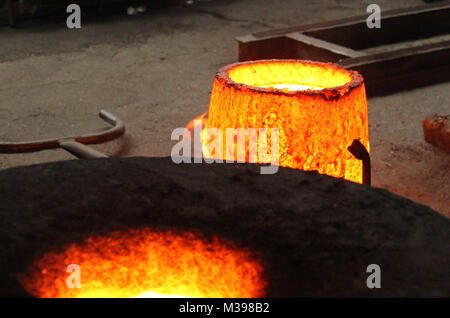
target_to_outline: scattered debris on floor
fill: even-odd
[[[436,114],[429,116],[423,120],[423,128],[425,141],[426,141],[440,148],[449,153],[450,153],[450,115],[442,116]]]

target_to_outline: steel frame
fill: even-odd
[[[450,80],[450,41],[443,41],[436,43],[416,46],[411,48],[391,50],[380,53],[368,53],[361,50],[372,47],[450,33],[450,1],[441,3],[424,5],[405,10],[395,10],[382,13],[381,28],[369,29],[366,24],[367,15],[288,28],[270,30],[237,37],[239,52],[239,61],[243,61],[263,59],[307,59],[335,63],[347,68],[359,71],[365,77],[368,96],[381,95]]]

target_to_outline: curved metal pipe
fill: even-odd
[[[106,122],[113,126],[109,129],[105,131],[70,137],[64,137],[52,139],[46,139],[33,141],[17,142],[0,142],[0,153],[21,153],[38,151],[48,149],[63,148],[69,150],[62,146],[62,145],[68,142],[76,142],[82,144],[94,144],[106,142],[117,138],[123,135],[125,131],[125,125],[120,119],[111,113],[105,110],[101,110],[98,116]]]
[[[93,159],[94,158],[107,158],[108,156],[90,147],[78,142],[74,141],[65,141],[60,143],[60,147],[69,152],[75,156],[79,158]]]
[[[371,166],[370,155],[366,148],[365,147],[358,139],[354,139],[352,143],[348,148],[348,149],[352,154],[357,159],[362,161],[363,169],[363,184],[369,185],[370,187],[371,183]]]

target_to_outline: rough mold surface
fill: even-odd
[[[327,296],[450,296],[450,221],[431,209],[381,189],[373,188],[318,174],[283,168],[275,175],[259,175],[259,166],[246,164],[173,164],[170,158],[126,158],[116,159],[75,160],[8,169],[0,172],[0,296],[27,296],[18,280],[32,261],[53,248],[61,248],[95,234],[107,234],[112,231],[149,226],[161,229],[197,230],[207,236],[215,234],[261,254],[265,277],[268,283],[267,296]],[[381,289],[371,290],[366,287],[366,269],[369,264],[381,265]]]

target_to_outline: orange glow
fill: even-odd
[[[91,237],[81,243],[68,246],[64,251],[56,253],[52,252],[46,254],[32,265],[23,282],[24,288],[31,294],[38,297],[52,298],[79,297],[84,298],[99,297],[264,297],[265,282],[262,278],[262,267],[247,249],[237,247],[232,243],[216,237],[208,239],[190,232],[154,231],[148,228],[123,232],[115,232],[107,236]],[[69,288],[66,282],[71,273],[65,272],[69,264],[78,264],[81,270],[81,288]]]
[[[202,125],[202,130],[204,125],[205,127],[207,120],[207,112],[206,112],[201,115],[198,116],[192,120],[187,124],[186,129],[192,134],[195,127],[195,123],[199,121],[200,121]]]
[[[241,128],[245,130],[249,128],[279,128],[279,165],[304,170],[316,170],[321,173],[362,183],[362,162],[355,158],[347,149],[356,138],[369,150],[368,121],[367,103],[363,78],[356,72],[346,70],[329,63],[292,60],[264,60],[232,64],[221,69],[215,77],[205,128],[219,128],[226,137],[226,128]],[[236,145],[225,145],[219,156],[207,146],[210,140],[203,138],[203,156],[207,158],[232,158]],[[264,163],[268,160],[258,152],[257,162]],[[250,139],[246,135],[246,147]]]
[[[320,90],[324,88],[319,86],[299,84],[291,84],[288,83],[284,84],[269,84],[258,86],[257,87],[269,88],[280,89],[278,90],[289,91],[310,90]]]

